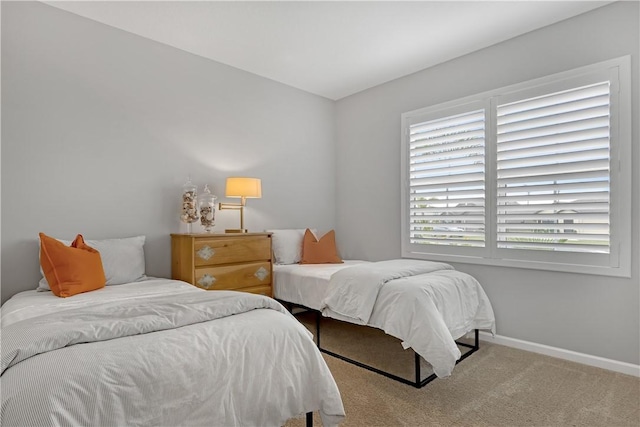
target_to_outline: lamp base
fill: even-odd
[[[225,233],[248,233],[248,230],[246,229],[225,229]]]

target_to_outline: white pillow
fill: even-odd
[[[264,231],[272,233],[272,249],[275,260],[274,261],[275,264],[294,264],[300,262],[302,254],[302,245],[304,234],[307,229],[273,229]],[[316,235],[316,229],[310,230]]]
[[[85,240],[86,244],[100,252],[101,258],[106,279],[106,285],[116,285],[133,282],[145,279],[145,267],[144,250],[145,236],[135,236],[137,237],[115,239],[93,240]],[[41,268],[40,272],[43,277],[40,281],[37,290],[42,291],[51,290],[48,283]],[[57,239],[67,246],[71,244],[72,240],[67,240]]]

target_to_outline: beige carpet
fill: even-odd
[[[343,426],[640,426],[640,382],[639,378],[502,346],[481,342],[480,350],[456,366],[451,377],[434,381],[419,389],[395,381],[324,354],[340,390],[347,416]],[[335,321],[323,320],[321,335],[321,346],[407,378],[413,376],[413,354],[411,350],[404,351],[397,340],[371,328],[358,327]],[[302,314],[299,318],[313,331],[312,318]],[[288,421],[287,427],[304,426],[304,419]],[[318,414],[314,412],[314,425],[321,425]]]

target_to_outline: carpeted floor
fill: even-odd
[[[347,416],[342,426],[605,426],[640,426],[640,379],[635,377],[498,345],[481,342],[480,350],[456,366],[451,377],[434,381],[419,390],[327,355],[323,355],[340,389]],[[399,341],[376,330],[323,319],[321,334],[321,346],[407,378],[413,376],[413,352],[402,350]],[[314,332],[313,318],[304,314],[298,317]],[[288,421],[286,427],[304,426],[303,418]],[[321,425],[318,414],[314,412],[314,425]]]

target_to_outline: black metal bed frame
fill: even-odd
[[[437,378],[435,372],[421,380],[421,370],[420,361],[421,357],[414,350],[415,376],[415,381],[410,380],[396,375],[328,350],[321,347],[320,342],[320,328],[321,312],[299,304],[278,300],[281,303],[292,313],[294,308],[298,308],[315,313],[316,321],[316,343],[319,350],[324,353],[360,367],[392,379],[419,389]],[[469,349],[455,362],[457,364],[468,357],[479,349],[479,332],[476,328],[474,331],[474,343],[470,344],[456,341],[456,344]],[[311,426],[308,412],[307,417],[307,427]]]

